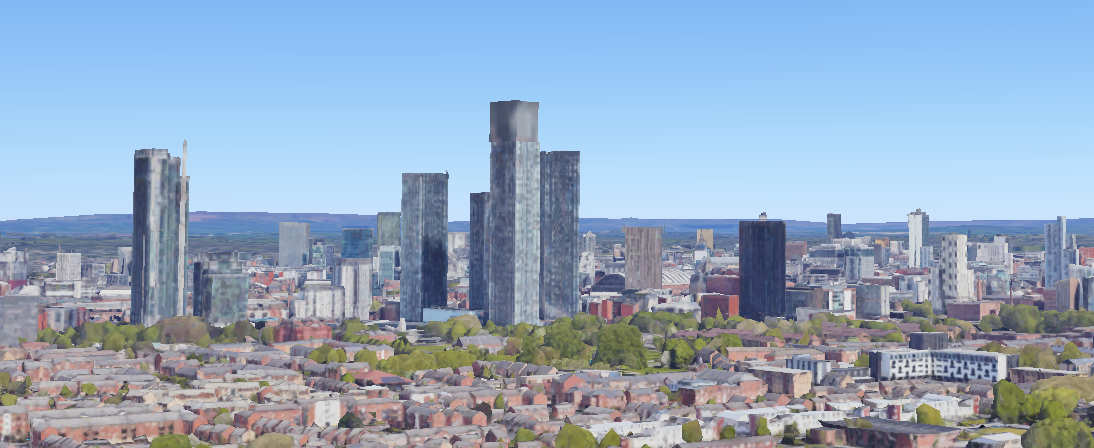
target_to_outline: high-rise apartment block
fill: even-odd
[[[401,246],[400,315],[408,321],[421,323],[423,307],[442,307],[447,305],[447,229],[448,173],[403,173],[402,178]]]
[[[1067,253],[1067,221],[1065,216],[1058,216],[1055,223],[1044,224],[1044,239],[1045,253],[1044,268],[1045,288],[1055,288],[1057,282],[1066,278],[1068,266]]]
[[[247,320],[247,302],[250,279],[243,271],[236,253],[227,251],[208,254],[202,260],[194,262],[193,295],[194,315],[204,318],[210,324],[221,327],[240,321]]]
[[[760,220],[743,220],[739,222],[739,234],[741,283],[740,314],[744,317],[761,321],[766,317],[785,317],[794,313],[794,309],[787,309],[785,297],[786,275],[786,226],[783,220],[768,220],[765,214],[761,214]]]
[[[140,149],[134,153],[133,229],[132,291],[131,296],[131,319],[133,323],[151,326],[164,318],[182,315],[186,312],[183,297],[185,268],[186,232],[188,217],[188,179],[185,175],[185,161],[172,156],[164,149]]]
[[[308,263],[310,255],[310,224],[299,222],[279,222],[278,236],[279,240],[278,265],[285,267],[300,267]]]
[[[659,227],[624,227],[625,255],[625,288],[630,289],[644,289],[651,288],[658,289],[662,287],[662,235],[663,229]]]
[[[372,258],[373,233],[371,228],[360,227],[347,227],[343,229],[343,237],[341,253],[341,258]]]
[[[541,220],[540,231],[541,241],[540,288],[540,319],[551,320],[574,315],[580,311],[579,297],[580,279],[578,268],[580,253],[578,221],[580,198],[580,153],[576,151],[541,152],[540,168]]]
[[[56,255],[55,280],[60,281],[74,281],[81,280],[81,261],[82,257],[81,253],[64,253],[58,252]]]
[[[377,215],[377,246],[396,246],[400,245],[401,217],[399,212],[379,212]]]
[[[539,102],[501,101],[490,103],[490,121],[491,167],[490,174],[489,241],[491,261],[489,265],[490,303],[490,319],[500,325],[523,323],[538,323],[540,314],[540,224],[541,201],[540,192],[540,145],[538,139],[538,116]]]
[[[841,238],[843,234],[842,229],[841,214],[835,213],[827,213],[827,235],[829,239]]]
[[[919,268],[928,266],[930,260],[923,260],[921,249],[924,245],[929,233],[929,215],[920,209],[916,209],[915,211],[908,214],[908,246],[907,250],[909,267]]]
[[[488,310],[489,282],[489,225],[487,221],[489,217],[489,192],[470,193],[469,272],[469,305],[472,310]]]
[[[344,314],[346,318],[355,318],[367,321],[371,309],[373,289],[372,280],[372,258],[343,258],[335,272],[335,285],[343,287],[346,312]]]
[[[974,276],[972,271],[968,269],[967,258],[967,236],[960,234],[947,234],[942,237],[940,254],[938,266],[932,271],[937,271],[937,278],[940,284],[936,290],[941,293],[941,301],[932,301],[937,312],[939,307],[944,308],[945,300],[964,300],[973,298],[973,288]]]

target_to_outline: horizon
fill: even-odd
[[[133,150],[164,147],[177,156],[184,138],[190,141],[191,206],[206,209],[356,213],[399,209],[400,172],[450,172],[449,219],[467,220],[470,193],[489,189],[488,102],[512,98],[539,102],[542,150],[581,150],[581,216],[621,217],[645,214],[656,203],[658,216],[752,217],[765,209],[773,218],[815,220],[838,207],[847,222],[898,221],[918,206],[937,220],[1047,219],[1082,215],[1085,168],[1094,162],[1094,133],[1087,110],[1094,97],[1087,85],[1094,62],[1079,57],[1093,39],[1094,4],[1074,3],[1050,9],[1018,2],[935,3],[908,5],[708,5],[669,9],[629,4],[622,10],[611,5],[437,5],[423,11],[397,6],[330,4],[320,8],[262,4],[258,18],[250,5],[71,4],[62,11],[37,5],[7,5],[0,8],[0,38],[13,43],[6,58],[13,64],[0,87],[0,151],[11,168],[0,177],[1,191],[30,192],[32,201],[10,201],[0,212],[0,220],[131,211]],[[516,21],[538,31],[496,38],[496,25]],[[522,64],[497,64],[506,53]]]

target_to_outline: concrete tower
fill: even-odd
[[[827,213],[827,235],[829,239],[833,239],[842,237],[842,231],[841,214],[835,213]]]
[[[379,212],[377,215],[377,246],[400,246],[400,233],[401,221],[400,212]]]
[[[403,173],[402,178],[401,246],[400,253],[401,265],[400,288],[400,315],[409,322],[421,322],[423,318],[422,310],[426,307],[444,307],[447,303],[447,223],[448,173]]]
[[[927,267],[930,260],[923,260],[923,254],[921,249],[928,238],[929,230],[929,215],[920,209],[916,209],[915,211],[908,214],[908,262],[910,267],[918,268]]]
[[[281,222],[279,225],[279,248],[278,265],[284,267],[300,267],[307,264],[310,253],[310,224],[298,222]]]
[[[625,247],[625,289],[645,289],[649,288],[658,289],[662,287],[662,278],[663,270],[662,257],[663,229],[659,227],[624,227]]]
[[[1044,286],[1047,288],[1055,288],[1057,282],[1067,278],[1068,261],[1066,256],[1067,242],[1067,219],[1063,216],[1058,216],[1055,223],[1045,224],[1044,229],[1045,260],[1044,264],[1045,280]]]
[[[500,325],[540,322],[540,224],[540,145],[538,141],[538,102],[501,101],[490,103],[490,120],[491,168],[489,222],[489,243],[491,254],[489,269],[491,320]]]
[[[185,304],[181,294],[185,284],[185,230],[188,219],[185,181],[180,172],[181,161],[164,149],[140,149],[134,155],[133,228],[133,243],[131,311],[131,322],[148,326],[152,325],[165,318],[184,314]]]
[[[540,167],[541,171],[541,224],[540,319],[551,320],[576,314],[580,311],[579,297],[580,279],[578,267],[581,251],[578,225],[580,200],[580,151],[554,151],[541,153]]]

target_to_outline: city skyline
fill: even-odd
[[[487,190],[488,156],[477,120],[487,100],[522,99],[544,103],[545,150],[581,150],[584,154],[582,216],[742,218],[766,211],[775,218],[817,220],[837,203],[801,204],[800,190],[827,196],[854,194],[858,203],[841,209],[845,223],[897,220],[909,209],[924,208],[937,220],[1032,218],[1087,215],[1069,191],[1082,191],[1082,168],[1094,160],[1085,105],[1092,101],[1084,82],[1090,63],[1073,57],[1090,39],[1091,7],[1083,5],[1048,10],[1014,4],[974,3],[957,6],[937,4],[906,10],[888,5],[806,6],[791,11],[769,7],[718,6],[701,11],[630,9],[631,21],[611,20],[613,8],[584,8],[575,20],[573,10],[532,11],[542,23],[566,22],[567,28],[541,38],[487,40],[487,25],[529,15],[515,8],[444,10],[446,19],[412,17],[436,26],[405,40],[409,11],[349,8],[295,10],[268,8],[268,23],[247,22],[245,9],[220,8],[211,22],[208,8],[181,9],[166,15],[140,8],[90,7],[75,21],[34,8],[7,6],[0,16],[0,37],[15,43],[9,60],[18,64],[0,91],[7,107],[0,111],[0,147],[7,163],[20,167],[0,177],[0,189],[26,191],[51,200],[17,203],[0,210],[0,220],[126,211],[127,200],[95,193],[125,188],[125,159],[136,148],[161,146],[175,151],[183,137],[195,144],[188,175],[206,180],[193,189],[191,210],[371,213],[397,209],[400,171],[451,172],[452,219],[468,217],[467,193]],[[704,199],[635,178],[687,172],[692,191],[710,191],[761,182],[774,185],[763,195],[743,195],[715,210]],[[524,49],[537,57],[537,63],[484,74],[486,42],[501,52]],[[284,171],[287,160],[295,170],[319,173],[306,184],[261,182],[261,175]],[[446,138],[444,145],[406,140],[424,125]],[[358,166],[384,167],[383,174],[354,177]],[[279,28],[300,18],[300,34],[271,32]],[[1021,184],[999,185],[1001,175],[1022,173]],[[339,193],[351,179],[367,197]],[[777,183],[763,169],[739,169],[780,164]],[[868,173],[878,173],[878,182],[865,189],[857,182]],[[843,173],[818,184],[815,172]],[[654,214],[644,207],[651,198],[664,206]],[[711,175],[694,175],[697,159]],[[969,201],[954,201],[953,191],[965,191]],[[398,42],[387,49],[370,41]],[[347,62],[346,53],[367,62]]]

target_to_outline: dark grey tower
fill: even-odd
[[[574,315],[580,311],[579,298],[580,279],[578,265],[580,256],[578,222],[580,195],[580,153],[576,151],[541,152],[540,168],[541,192],[541,224],[540,319],[551,320]]]
[[[184,302],[182,298],[186,238],[182,233],[188,219],[186,178],[180,174],[182,162],[164,149],[142,149],[136,151],[134,157],[133,226],[132,290],[131,299],[131,322],[151,326],[164,318],[184,315]]]
[[[400,281],[400,315],[408,321],[415,322],[423,321],[423,307],[444,307],[447,303],[447,221],[448,173],[403,173],[402,178],[402,212],[400,261],[402,267]]]
[[[278,265],[285,267],[300,267],[308,263],[308,259],[310,254],[310,224],[301,222],[280,222],[278,228],[279,248]]]
[[[540,145],[538,141],[538,102],[502,101],[490,103],[491,182],[489,216],[489,243],[491,254],[489,269],[491,320],[500,325],[539,322],[540,256]]]
[[[341,258],[347,259],[352,258],[372,258],[372,229],[360,227],[345,227],[343,230],[343,237],[341,253]]]
[[[841,215],[837,213],[827,213],[827,235],[829,239],[841,238],[843,234],[842,232],[841,219]]]
[[[786,228],[783,220],[766,220],[766,214],[761,214],[760,220],[743,220],[739,222],[740,263],[741,277],[740,316],[761,321],[766,317],[783,317],[794,314],[794,309],[787,309],[785,297],[786,255]]]
[[[470,193],[470,199],[469,272],[470,277],[469,294],[470,308],[477,310],[488,310],[489,280],[489,247],[487,243],[489,239],[489,226],[487,222],[489,215],[489,192]]]
[[[250,282],[248,275],[243,272],[236,253],[228,251],[207,254],[202,261],[194,262],[194,315],[202,317],[208,322],[216,326],[224,326],[247,319],[247,299]]]

